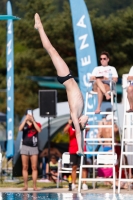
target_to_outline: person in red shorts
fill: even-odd
[[[80,162],[81,157],[78,156],[76,152],[77,152],[78,148],[76,137],[76,132],[74,128],[74,126],[71,119],[70,120],[69,118],[68,123],[65,127],[63,131],[64,133],[68,133],[69,135],[69,147],[70,159],[70,163],[72,166],[72,175],[71,173],[72,179],[72,189],[73,191],[76,187],[76,179],[77,175],[76,173],[78,166],[79,168]],[[87,176],[87,171],[84,167],[83,170],[82,174],[83,178],[86,178]],[[86,183],[84,182],[83,181],[82,188],[84,190],[88,190],[88,187]],[[84,158],[85,160],[85,157]]]
[[[38,190],[36,186],[37,177],[38,173],[37,169],[38,157],[39,150],[38,149],[38,133],[41,132],[41,124],[36,122],[33,116],[33,111],[31,110],[27,110],[26,113],[26,115],[19,127],[19,131],[22,131],[22,146],[20,151],[22,162],[22,173],[24,181],[24,186],[23,191],[29,190],[28,189],[28,174],[29,158],[31,162],[32,173],[33,185],[33,190],[36,191]]]

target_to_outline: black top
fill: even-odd
[[[22,144],[28,146],[34,147],[38,146],[38,133],[33,124],[30,126],[26,123],[24,127],[23,128],[23,138],[22,136],[23,140]],[[40,127],[42,126],[38,123],[36,124]]]

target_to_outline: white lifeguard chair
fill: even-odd
[[[115,193],[115,179],[116,181],[115,174],[115,165],[117,161],[117,155],[116,157],[114,146],[116,145],[114,139],[114,112],[115,114],[114,110],[117,111],[117,105],[114,106],[114,102],[117,103],[117,95],[116,91],[111,88],[113,88],[112,85],[113,84],[112,80],[109,81],[110,85],[111,104],[112,109],[111,112],[100,112],[100,115],[111,115],[111,119],[112,123],[111,125],[101,125],[97,124],[87,125],[86,128],[108,128],[106,127],[111,128],[112,132],[112,138],[86,138],[85,135],[85,130],[84,133],[84,138],[83,136],[85,142],[88,142],[88,144],[93,146],[94,145],[100,141],[104,141],[104,144],[108,144],[112,146],[112,151],[105,152],[101,151],[88,151],[83,153],[85,154],[92,155],[93,157],[97,156],[97,163],[94,163],[94,159],[93,158],[93,163],[90,165],[84,165],[83,162],[83,155],[81,158],[81,163],[80,168],[79,179],[78,192],[80,192],[81,188],[81,182],[84,181],[94,182],[112,181],[113,183],[113,193]],[[95,175],[95,169],[100,167],[105,168],[112,168],[113,170],[113,177],[109,178],[96,178]],[[95,112],[88,112],[88,98],[89,98],[91,94],[93,99],[93,95],[96,95],[96,93],[88,91],[89,92],[86,92],[85,111],[85,115],[89,115],[93,116],[94,120],[92,121],[95,122]],[[93,178],[82,178],[82,169],[84,168],[92,168],[93,170]],[[116,112],[117,116],[118,120],[119,119],[118,112]],[[106,141],[110,141],[110,143],[106,143]],[[93,188],[95,188],[95,186],[93,183]],[[102,161],[101,159],[102,157]]]
[[[129,80],[128,82],[127,80],[128,74],[124,74],[122,78],[123,92],[123,98],[124,110],[123,117],[124,115],[123,124],[123,128],[121,144],[121,154],[120,165],[119,174],[118,189],[118,193],[120,193],[121,186],[121,182],[128,182],[129,190],[131,185],[130,183],[133,182],[133,180],[131,177],[131,168],[133,168],[133,113],[128,113],[125,111],[129,109],[129,105],[127,97],[127,88],[130,84]],[[125,174],[125,178],[122,178],[122,170],[124,170]],[[125,158],[126,156],[127,160],[128,163],[124,163],[123,161]],[[127,172],[128,170],[128,174]]]

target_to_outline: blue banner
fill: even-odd
[[[90,19],[84,0],[70,0],[71,11],[72,15],[73,26],[75,43],[77,59],[78,70],[79,78],[79,82],[80,88],[84,98],[85,100],[86,89],[92,85],[88,82],[92,71],[97,65],[97,63],[95,47],[92,29]]]
[[[90,19],[88,11],[85,4],[84,0],[69,0],[70,2],[71,11],[72,17],[75,44],[77,61],[78,70],[79,78],[79,85],[85,102],[86,92],[92,90],[92,85],[89,81],[91,74],[93,70],[97,65],[97,61],[94,41],[92,28]],[[87,105],[84,107],[86,108],[84,112],[86,115],[86,112],[94,112],[97,106],[97,95],[92,95],[90,93],[87,101]],[[86,137],[92,138],[92,141],[94,137],[95,138],[98,132],[97,128],[93,128],[88,132]],[[89,124],[94,124],[97,120],[101,118],[99,115],[89,115]],[[90,146],[88,142],[87,149],[89,151],[93,151],[97,146],[97,144],[93,146]]]
[[[13,21],[14,20],[10,19],[8,20],[7,21],[7,38],[6,55],[7,75],[7,147],[6,156],[7,158],[12,157],[13,157],[14,153],[14,48],[13,43],[14,45],[13,32]],[[12,10],[10,2],[8,0],[7,5],[7,15],[12,15]]]

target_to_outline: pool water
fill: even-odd
[[[111,194],[107,193],[103,194],[90,193],[86,194],[78,193],[37,193],[33,192],[35,193],[1,193],[0,196],[0,200],[131,200],[133,199],[133,195],[129,194]]]

